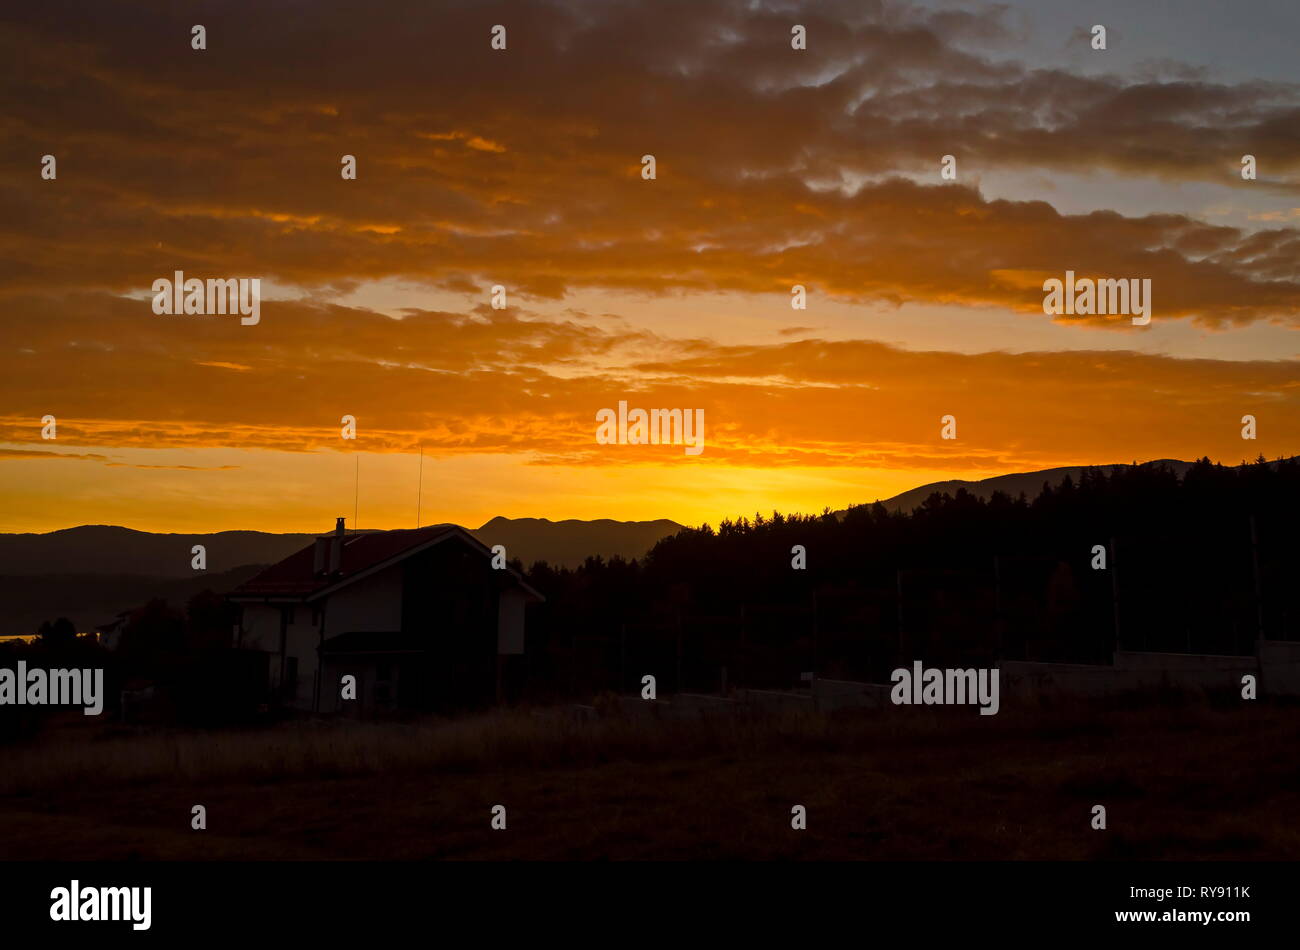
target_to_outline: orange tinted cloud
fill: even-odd
[[[535,299],[557,299],[577,287],[785,292],[796,282],[843,298],[1001,306],[1041,313],[1042,290],[1001,280],[1000,273],[1073,271],[1152,278],[1156,320],[1190,317],[1212,327],[1270,319],[1294,324],[1300,311],[1300,232],[1284,217],[1276,228],[1252,231],[1205,224],[1191,215],[1061,214],[1042,201],[988,201],[973,184],[939,184],[937,157],[956,152],[963,168],[1099,170],[1223,184],[1235,176],[1219,149],[1205,148],[1207,130],[1267,159],[1267,180],[1237,186],[1293,192],[1300,177],[1297,90],[1280,84],[1152,81],[1033,70],[974,51],[1015,36],[996,9],[969,16],[857,4],[810,4],[798,12],[816,40],[815,55],[790,55],[788,14],[732,2],[648,3],[492,7],[430,4],[367,20],[359,43],[354,6],[315,4],[300,57],[278,40],[281,13],[251,6],[213,15],[209,31],[240,37],[206,53],[201,71],[171,52],[182,13],[145,5],[128,14],[14,10],[0,26],[0,62],[28,61],[37,86],[5,103],[3,132],[14,160],[3,167],[0,290],[143,289],[159,274],[246,275],[320,288],[390,277],[480,288],[498,282]],[[515,40],[508,56],[489,50],[483,23],[492,14],[508,18]],[[53,149],[62,165],[58,183],[40,181],[32,158]],[[658,156],[659,179],[644,183],[635,172],[644,153]],[[339,180],[342,154],[358,156],[358,181]]]
[[[113,451],[264,450],[301,474],[314,454],[426,452],[474,470],[460,488],[525,498],[524,464],[547,486],[531,513],[544,514],[568,471],[609,479],[611,504],[644,505],[648,487],[672,483],[694,512],[727,492],[813,492],[868,471],[908,488],[909,473],[986,473],[1051,465],[1208,454],[1226,461],[1297,452],[1297,361],[1188,359],[1120,350],[1018,353],[1014,330],[991,336],[980,354],[886,345],[873,330],[827,333],[825,313],[792,314],[748,345],[722,342],[707,322],[674,334],[645,316],[645,296],[719,291],[784,308],[796,282],[821,299],[956,307],[978,332],[992,309],[1044,323],[1042,281],[1065,273],[1151,279],[1154,323],[1189,321],[1225,336],[1253,325],[1300,326],[1300,230],[1291,212],[1300,178],[1300,94],[1293,84],[1215,81],[1195,69],[1084,75],[995,55],[1021,41],[1012,15],[999,7],[970,12],[844,0],[768,8],[742,1],[414,5],[357,16],[355,4],[322,0],[287,27],[282,9],[249,4],[204,11],[211,49],[190,55],[191,13],[157,1],[119,9],[52,0],[1,12],[0,215],[0,453],[26,467],[57,458],[90,462],[100,475],[142,477],[155,462]],[[1277,197],[1242,228],[1210,223],[1193,197],[1180,213],[1138,214],[1117,206],[1066,214],[1031,190],[995,200],[978,179],[993,169],[1061,175],[1102,173]],[[148,287],[177,269],[198,277],[262,277],[270,289],[256,328],[229,318],[153,315]],[[696,460],[666,446],[597,446],[594,414],[623,400],[645,408],[704,408],[706,451]],[[170,511],[192,506],[186,475],[202,469],[204,486],[237,484],[263,524],[279,510],[248,470],[167,459]],[[376,302],[386,278],[428,288],[433,304],[389,309]],[[576,290],[618,293],[617,314],[555,313]],[[1056,317],[1058,325],[1126,333],[1136,350],[1147,342],[1126,318]],[[54,412],[67,453],[39,443],[39,418]],[[509,23],[509,55],[489,50],[488,25]],[[1241,153],[1261,156],[1261,180],[1240,181]],[[806,54],[788,48],[794,16],[813,40]],[[499,312],[484,304],[494,283],[506,286],[512,306]],[[940,182],[938,158],[957,154],[960,180]],[[957,416],[959,440],[939,440],[939,418]],[[359,440],[339,439],[341,415],[357,416]],[[40,180],[38,158],[54,153],[59,179]],[[1259,418],[1259,441],[1239,439],[1244,414]],[[656,155],[658,179],[641,180],[641,155]],[[358,179],[340,179],[341,156],[357,156]]]
[[[468,314],[422,311],[395,318],[358,308],[280,301],[275,319],[245,330],[232,318],[161,317],[138,323],[147,301],[84,295],[55,318],[38,310],[23,324],[23,354],[0,384],[5,412],[0,438],[13,444],[39,439],[39,417],[57,406],[60,438],[78,446],[274,448],[280,450],[413,451],[421,444],[435,454],[513,453],[540,464],[611,464],[670,461],[665,446],[597,446],[594,414],[623,400],[647,408],[704,408],[708,462],[753,466],[1018,467],[1038,460],[1254,454],[1257,447],[1239,440],[1240,416],[1257,415],[1270,453],[1300,448],[1300,360],[1230,361],[1183,359],[1121,351],[969,354],[912,351],[872,341],[803,339],[751,346],[722,345],[704,338],[678,339],[593,320],[548,320],[487,308]],[[956,414],[961,438],[955,443],[938,440],[939,418]],[[355,443],[339,439],[342,415],[355,415],[361,436]],[[195,362],[196,353],[223,358]]]

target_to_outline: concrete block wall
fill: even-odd
[[[1003,661],[999,664],[1001,688],[1010,694],[1029,697],[1054,694],[1105,696],[1128,691],[1170,688],[1193,690],[1239,690],[1243,674],[1257,675],[1260,697],[1300,696],[1300,641],[1256,641],[1256,656],[1207,655],[1117,651],[1110,666],[1019,661]]]
[[[891,686],[862,682],[814,678],[811,690],[815,706],[820,711],[831,711],[844,708],[857,708],[884,709],[892,705],[890,698]]]
[[[736,689],[734,693],[735,699],[745,705],[765,711],[810,710],[815,708],[812,694],[807,692],[793,692],[751,689]]]
[[[1003,696],[1013,696],[1021,698],[1034,698],[1044,695],[1060,695],[1102,697],[1125,691],[1140,688],[1142,674],[1129,671],[1117,671],[1111,666],[1023,661],[1000,661],[999,666],[999,688]]]
[[[1240,689],[1242,676],[1248,673],[1259,676],[1259,664],[1258,657],[1137,652],[1118,651],[1114,656],[1114,667],[1117,671],[1135,674],[1139,681],[1138,688],[1165,688],[1223,690]]]
[[[1261,679],[1260,686],[1260,694],[1266,696],[1300,696],[1300,641],[1275,641],[1261,640],[1256,643],[1257,655],[1259,659]]]

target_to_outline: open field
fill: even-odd
[[[1007,708],[992,718],[965,708],[908,708],[876,713],[672,721],[574,720],[556,711],[515,711],[451,721],[388,723],[299,722],[242,732],[137,732],[73,715],[53,723],[35,744],[0,749],[0,856],[9,859],[861,859],[1295,859],[1300,857],[1300,707],[1151,703],[1129,707]],[[1108,830],[1094,832],[1088,823],[1094,803],[1108,807]],[[508,830],[490,830],[490,808],[499,802],[508,808]],[[790,809],[797,803],[808,808],[808,830],[790,829]],[[190,809],[207,806],[208,830],[190,830]]]

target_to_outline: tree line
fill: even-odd
[[[722,685],[789,686],[809,671],[825,676],[882,681],[898,662],[987,663],[1000,658],[1106,663],[1115,649],[1231,654],[1252,653],[1255,638],[1294,639],[1300,633],[1290,580],[1296,576],[1300,461],[1262,459],[1232,468],[1200,459],[1182,477],[1163,463],[1096,468],[1043,485],[1036,497],[934,493],[913,511],[890,511],[878,503],[818,515],[762,514],[684,530],[659,541],[643,560],[590,558],[574,569],[535,563],[525,575],[548,599],[528,617],[533,671],[550,693],[582,695],[599,689],[634,690],[645,672],[657,676],[661,689],[715,689]]]

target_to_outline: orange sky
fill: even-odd
[[[1300,141],[1295,84],[1212,77],[1200,63],[1099,71],[1066,20],[1034,23],[1063,46],[1057,66],[1034,66],[1016,54],[1018,13],[988,11],[978,20],[917,5],[819,3],[779,14],[740,3],[434,5],[358,21],[348,5],[322,2],[291,29],[255,9],[205,11],[209,49],[189,49],[191,14],[146,4],[121,15],[61,4],[0,19],[0,61],[25,67],[0,108],[0,489],[0,531],[45,531],[87,522],[151,530],[321,530],[353,511],[358,456],[360,527],[453,521],[474,527],[494,515],[704,521],[759,510],[813,511],[886,497],[925,482],[1055,466],[1208,455],[1226,463],[1300,452]],[[1043,315],[1041,281],[1065,272],[1152,280],[1153,321]],[[260,277],[264,294],[260,324],[243,327],[236,316],[155,315],[150,285],[180,269],[193,278]],[[633,407],[704,409],[706,450],[596,443],[596,413],[623,400]],[[790,23],[808,25],[809,49],[789,49]],[[1260,180],[1241,180],[1239,156],[1256,154]],[[508,50],[489,49],[492,24],[509,26]],[[942,155],[957,156],[957,181],[940,180]],[[808,287],[808,309],[791,310],[791,285]],[[357,180],[340,179],[342,155],[357,156]],[[41,180],[43,154],[57,156],[58,179]],[[340,439],[342,415],[357,417],[357,440]],[[940,439],[941,416],[956,416],[957,440]],[[642,180],[640,157],[656,155],[657,180]],[[1258,419],[1258,440],[1240,438],[1244,414]],[[44,414],[58,418],[58,439],[40,438]],[[506,287],[508,307],[490,307],[492,285]]]

